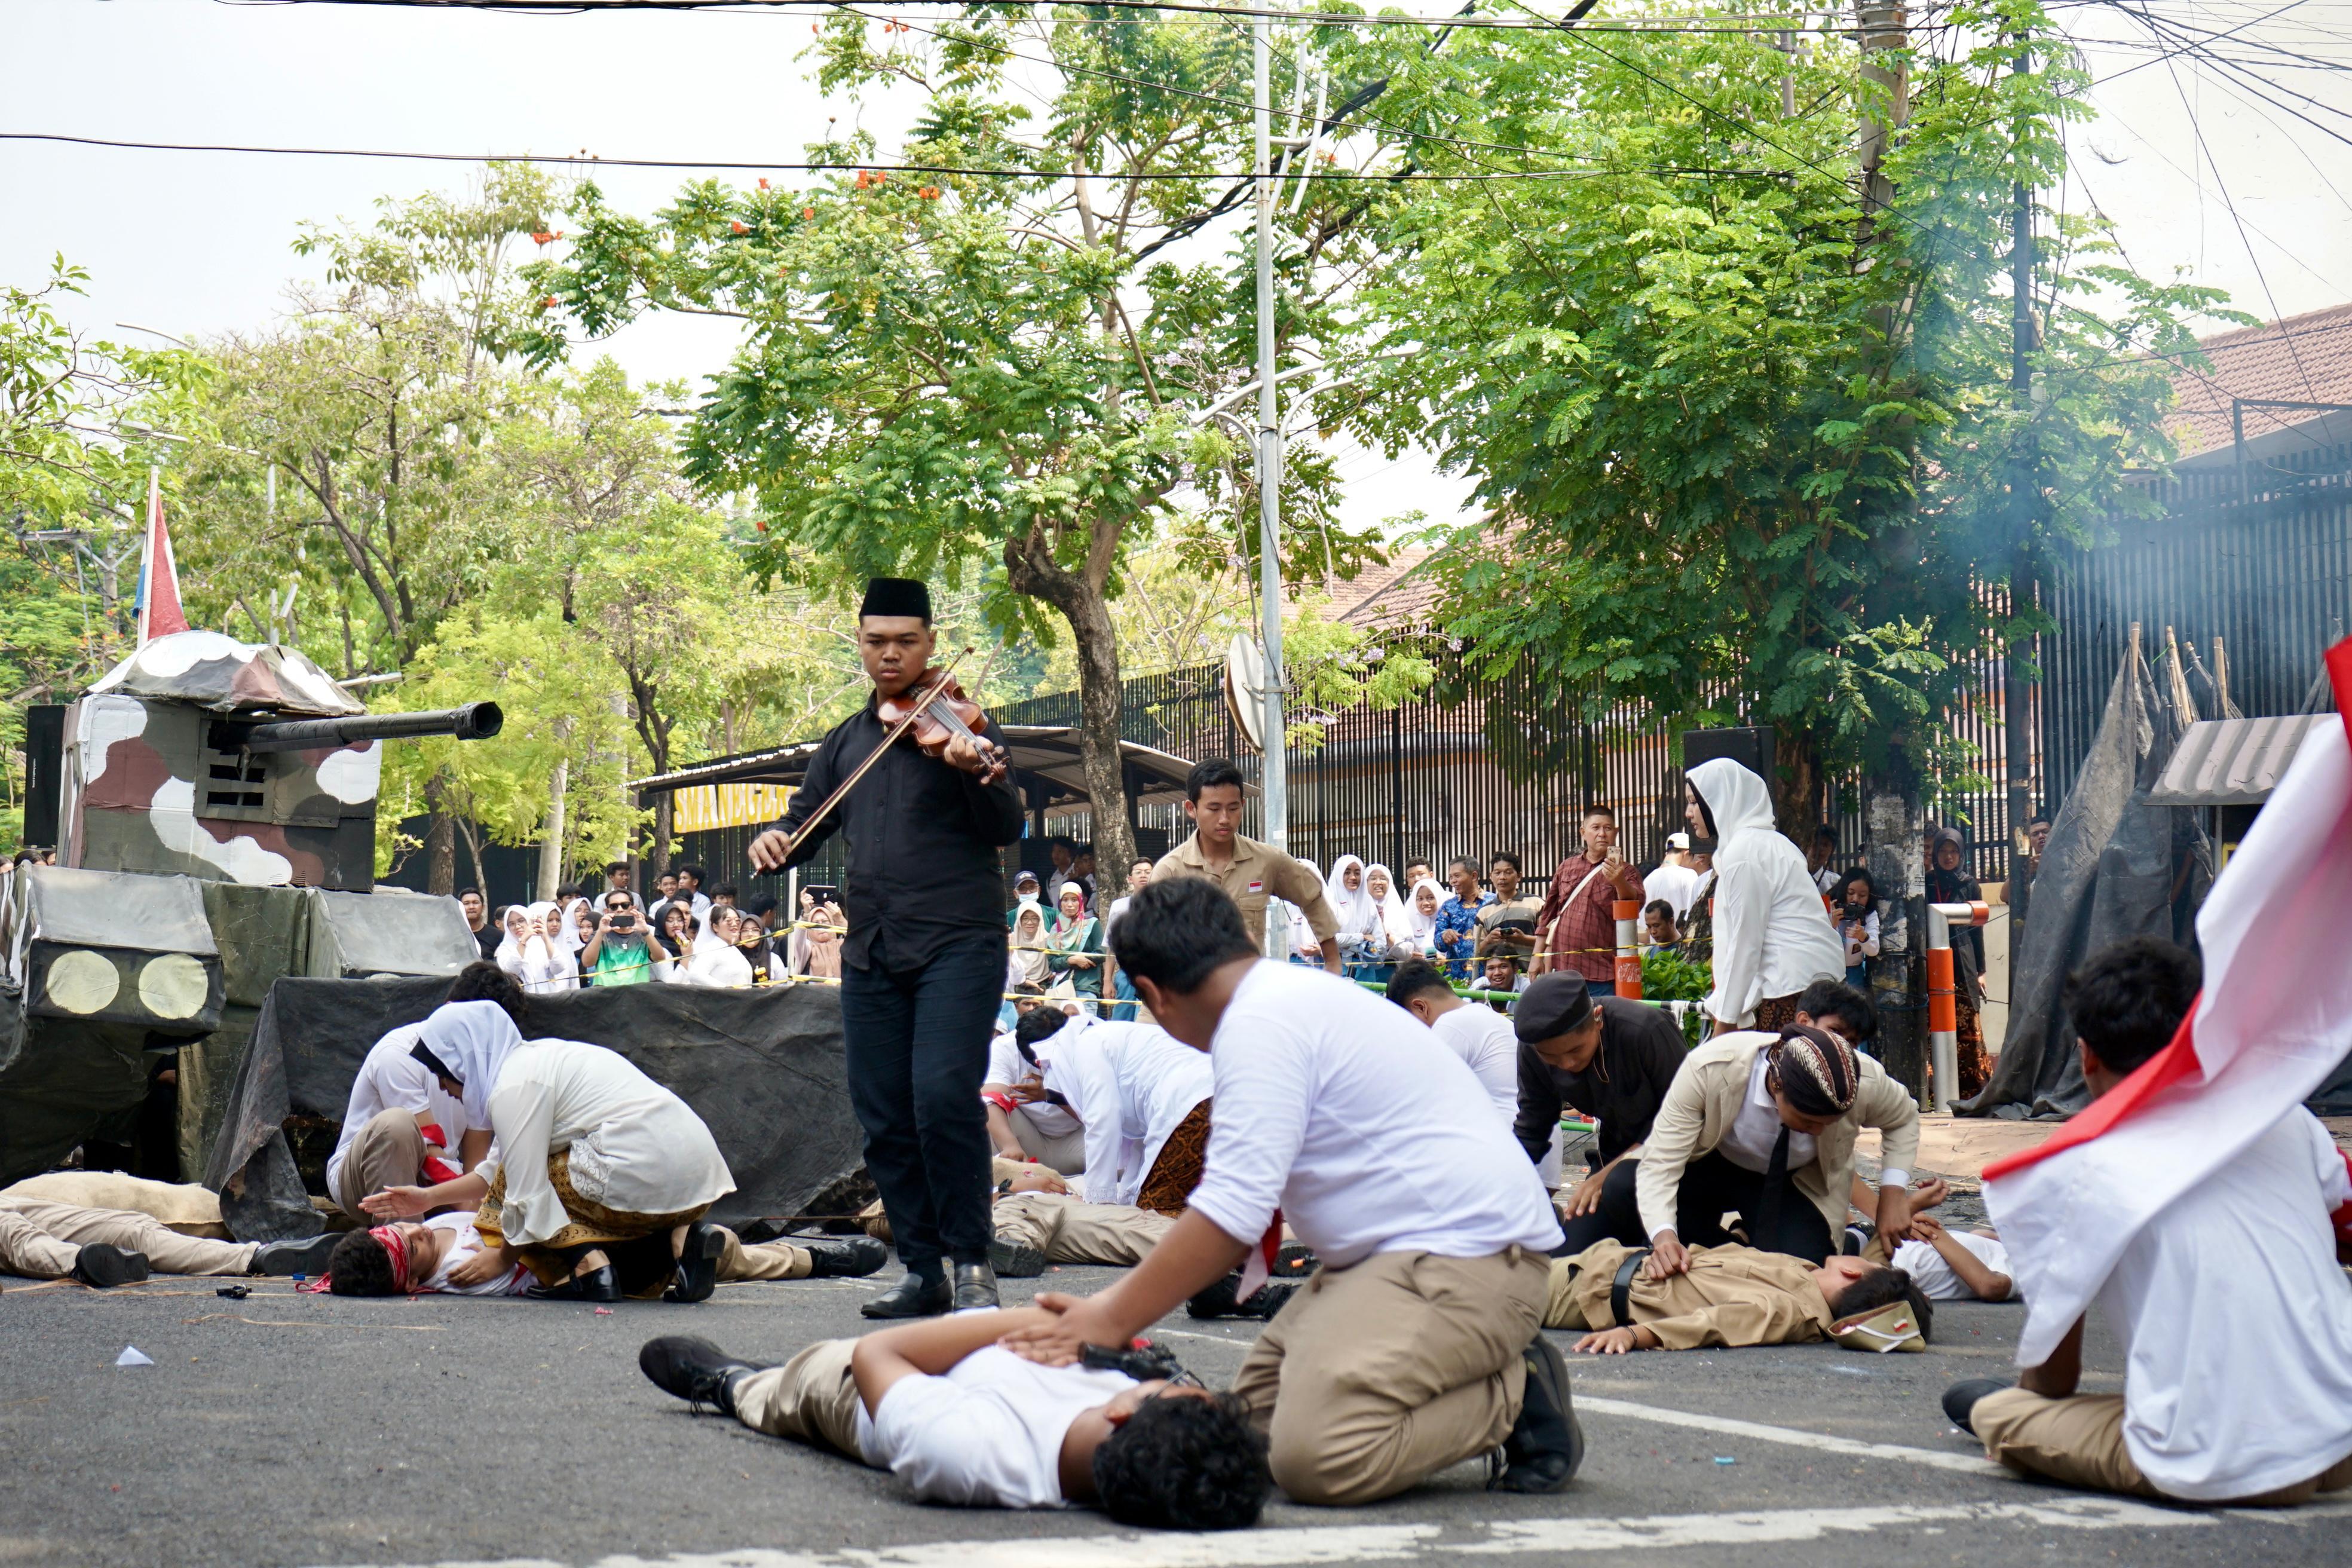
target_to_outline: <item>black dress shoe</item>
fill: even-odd
[[[2013,1385],[1995,1379],[1979,1378],[1961,1381],[1949,1386],[1942,1396],[1942,1408],[1956,1427],[1972,1436],[1976,1436],[1971,1419],[1974,1407],[1984,1397],[2005,1390]]]
[[[1524,1352],[1527,1373],[1522,1409],[1503,1447],[1507,1467],[1494,1483],[1494,1489],[1520,1493],[1549,1493],[1564,1489],[1580,1466],[1585,1450],[1584,1436],[1573,1411],[1569,1372],[1563,1354],[1550,1339],[1539,1331]]]
[[[251,1274],[286,1277],[298,1274],[315,1277],[327,1272],[330,1257],[342,1236],[329,1231],[314,1237],[266,1243],[257,1247],[248,1269]]]
[[[1241,1275],[1237,1272],[1229,1275],[1188,1300],[1186,1310],[1190,1317],[1202,1320],[1226,1318],[1270,1321],[1299,1289],[1296,1284],[1264,1283],[1245,1302],[1239,1299]]]
[[[945,1276],[928,1277],[909,1272],[887,1291],[861,1304],[861,1315],[873,1319],[906,1319],[939,1315],[949,1311],[954,1297]]]
[[[880,1242],[866,1236],[849,1237],[813,1237],[795,1239],[792,1244],[811,1254],[813,1265],[809,1278],[862,1278],[878,1271],[888,1260],[888,1249]]]
[[[1302,1241],[1292,1240],[1281,1243],[1270,1272],[1272,1278],[1290,1279],[1305,1278],[1318,1268],[1318,1260],[1310,1247]]]
[[[989,1263],[983,1262],[971,1264],[956,1264],[952,1271],[952,1310],[958,1311],[972,1310],[995,1310],[1001,1305],[994,1274]]]
[[[610,1304],[623,1300],[613,1266],[608,1263],[592,1269],[577,1272],[570,1280],[554,1287],[533,1285],[525,1293],[528,1299],[540,1300],[581,1301]]]
[[[725,1415],[735,1415],[731,1386],[738,1378],[765,1368],[730,1356],[708,1340],[687,1336],[664,1336],[648,1341],[640,1348],[639,1369],[656,1385],[698,1408],[707,1403]]]
[[[1024,1241],[1000,1235],[992,1241],[989,1262],[994,1275],[1000,1278],[1025,1279],[1042,1276],[1047,1260],[1042,1250]]]
[[[150,1260],[142,1254],[100,1242],[80,1246],[72,1272],[74,1278],[88,1286],[101,1289],[144,1281],[151,1276]]]
[[[719,1226],[702,1221],[689,1223],[678,1254],[674,1282],[665,1290],[662,1300],[667,1302],[690,1303],[707,1300],[714,1293],[718,1279],[718,1263],[725,1249],[725,1236]]]

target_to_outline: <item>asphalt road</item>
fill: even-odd
[[[916,1506],[887,1475],[688,1411],[636,1373],[636,1347],[656,1332],[696,1331],[754,1359],[779,1359],[813,1338],[856,1332],[867,1281],[729,1286],[700,1307],[625,1304],[604,1316],[586,1307],[459,1299],[362,1301],[296,1295],[284,1281],[257,1281],[248,1300],[217,1299],[214,1281],[161,1279],[114,1292],[6,1280],[0,1300],[0,1563],[323,1565],[474,1563],[662,1568],[1160,1568],[1363,1562],[1706,1564],[1801,1561],[1810,1568],[1911,1563],[2341,1563],[2352,1501],[2275,1513],[2179,1510],[2070,1493],[2000,1474],[1941,1418],[1936,1395],[1957,1376],[2002,1372],[2022,1312],[2016,1306],[1947,1305],[1929,1354],[1872,1357],[1827,1346],[1631,1356],[1575,1363],[1591,1458],[1568,1492],[1537,1499],[1488,1495],[1475,1463],[1381,1506],[1347,1511],[1274,1506],[1258,1531],[1205,1539],[1125,1535],[1090,1513],[1015,1514]],[[1255,1325],[1177,1320],[1170,1342],[1213,1385],[1231,1377]],[[2116,1346],[2094,1340],[2090,1387],[2117,1387]],[[1067,1268],[1036,1282],[1048,1289],[1095,1289],[1111,1271]],[[155,1364],[116,1367],[127,1344]]]

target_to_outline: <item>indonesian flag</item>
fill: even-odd
[[[2044,1362],[2092,1300],[2139,1229],[2228,1163],[2315,1090],[2352,1049],[2352,641],[2329,649],[2326,661],[2344,724],[2315,727],[2213,887],[2198,920],[2205,986],[2170,1044],[2037,1147],[1991,1163],[1983,1172],[1987,1204],[2006,1245],[2029,1311],[2015,1361],[2027,1368]]]
[[[142,647],[153,637],[191,629],[183,610],[176,576],[176,566],[163,514],[158,473],[151,468],[147,524],[137,601],[137,641]]]

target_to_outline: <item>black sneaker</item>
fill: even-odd
[[[790,1243],[812,1254],[813,1266],[809,1278],[862,1278],[878,1271],[888,1260],[888,1250],[882,1243],[866,1236],[850,1237],[812,1237],[796,1238]]]
[[[151,1275],[150,1261],[143,1254],[101,1243],[91,1243],[79,1247],[72,1272],[73,1278],[92,1288],[102,1289],[145,1281]]]
[[[709,1341],[692,1336],[664,1336],[648,1341],[640,1348],[639,1363],[642,1373],[659,1388],[688,1402],[695,1410],[707,1404],[725,1415],[735,1415],[731,1385],[736,1378],[765,1368],[730,1357]]]
[[[1244,1302],[1239,1299],[1241,1275],[1234,1272],[1188,1300],[1186,1310],[1190,1317],[1203,1320],[1223,1318],[1270,1321],[1299,1289],[1296,1284],[1265,1283]]]
[[[1971,1420],[1974,1406],[1984,1397],[2005,1390],[2012,1385],[1996,1379],[1979,1378],[1961,1381],[1948,1387],[1942,1397],[1942,1408],[1954,1426],[1971,1436],[1976,1436]]]
[[[1281,1243],[1270,1272],[1273,1279],[1292,1279],[1304,1278],[1314,1272],[1318,1266],[1318,1260],[1310,1247],[1302,1241],[1292,1240]]]
[[[1047,1260],[1044,1252],[1024,1241],[1000,1235],[992,1240],[990,1250],[990,1265],[997,1277],[1023,1279],[1037,1277],[1043,1273]]]
[[[327,1272],[331,1257],[342,1234],[328,1232],[313,1237],[266,1243],[257,1247],[248,1270],[251,1274],[281,1277],[302,1275],[316,1278]]]
[[[1520,1493],[1548,1493],[1562,1489],[1579,1470],[1585,1450],[1584,1436],[1573,1411],[1568,1366],[1558,1346],[1540,1331],[1526,1349],[1527,1376],[1522,1409],[1504,1446],[1505,1470],[1490,1483],[1493,1489]]]

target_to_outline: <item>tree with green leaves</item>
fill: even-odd
[[[2006,225],[2012,184],[2053,188],[2064,168],[2059,126],[2084,118],[2084,79],[2031,0],[1995,0],[1947,17],[1962,47],[1948,59],[1912,54],[1910,117],[1883,164],[1894,204],[1863,226],[1852,123],[1872,109],[1853,50],[1831,37],[1790,54],[1768,28],[1634,36],[1560,30],[1465,33],[1434,56],[1377,35],[1357,44],[1355,69],[1392,73],[1384,111],[1518,154],[1418,141],[1411,153],[1423,167],[1516,176],[1418,184],[1372,215],[1397,261],[1368,283],[1361,304],[1398,358],[1381,362],[1376,395],[1330,408],[1391,448],[1423,440],[1476,479],[1486,518],[1439,534],[1453,629],[1489,673],[1525,661],[1582,696],[1587,718],[1628,704],[1669,721],[1769,723],[1779,729],[1780,816],[1791,827],[1818,811],[1823,774],[1857,766],[1951,777],[1969,766],[1943,716],[1958,696],[1961,660],[2019,627],[1993,616],[1994,590],[2101,536],[2109,514],[2144,504],[2125,472],[2165,458],[2168,363],[2195,351],[2185,318],[2216,302],[2210,290],[2151,283],[2122,267],[2095,219],[2044,211],[2034,282],[2038,399],[2025,411],[2010,406]]]
[[[1128,591],[1132,553],[1167,533],[1193,493],[1216,510],[1236,551],[1254,557],[1255,500],[1229,408],[1250,383],[1254,300],[1244,258],[1205,252],[1246,195],[1249,39],[1240,26],[977,4],[939,20],[883,22],[842,6],[814,45],[822,89],[917,98],[917,124],[895,159],[861,132],[812,150],[842,171],[800,189],[697,183],[649,221],[614,211],[593,184],[581,188],[563,252],[534,268],[548,310],[532,352],[548,363],[568,352],[568,329],[601,336],[645,312],[675,310],[740,321],[744,340],[685,435],[688,473],[709,492],[755,494],[764,531],[751,564],[772,579],[813,585],[889,572],[982,586],[1000,635],[1070,636],[1081,698],[1083,760],[1104,864],[1123,864],[1134,851],[1122,811],[1120,655],[1111,605]],[[1318,184],[1284,220],[1282,365],[1305,368],[1344,353],[1350,330],[1335,301],[1364,258],[1351,199]],[[1348,569],[1371,548],[1328,527],[1332,471],[1318,449],[1294,443],[1285,493],[1296,546]]]

